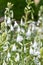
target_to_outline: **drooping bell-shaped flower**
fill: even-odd
[[[19,34],[20,30],[20,26],[18,26],[17,31]]]
[[[15,20],[14,28],[17,27],[18,27],[18,25],[16,21]]]
[[[20,42],[24,39],[23,38],[22,36],[18,34],[17,37],[16,41],[19,42]]]
[[[13,45],[11,50],[14,51],[16,51],[16,45],[15,44]]]
[[[30,51],[29,52],[30,54],[34,54],[34,50],[30,47]]]
[[[28,27],[28,31],[26,33],[26,37],[29,38],[31,34],[31,32],[29,28]]]
[[[26,25],[25,24],[21,18],[21,22],[20,25],[22,26]]]
[[[7,24],[10,24],[11,22],[10,17],[8,17],[7,22]]]

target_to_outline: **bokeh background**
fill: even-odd
[[[14,17],[16,20],[20,20],[22,16],[24,13],[24,9],[27,4],[26,5],[26,0],[0,0],[0,17],[4,16],[4,12],[7,5],[6,6],[7,2],[12,2],[14,4],[13,9],[14,13]],[[34,15],[35,20],[39,19],[38,18],[38,14],[37,16],[40,6],[41,5],[43,5],[43,0],[40,0],[39,5],[38,3],[37,7],[33,4],[32,6],[35,12]]]

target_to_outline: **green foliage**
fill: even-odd
[[[0,17],[5,15],[4,14],[3,12],[4,12],[7,5],[6,6],[7,2],[12,2],[14,5],[12,9],[13,9],[14,13],[14,18],[17,20],[21,20],[19,19],[23,16],[24,12],[24,9],[27,4],[26,5],[26,0],[0,0]],[[40,6],[43,5],[43,0],[40,0],[40,2],[38,6],[36,8],[35,4],[31,5],[35,12],[34,15],[34,20],[38,20],[38,14],[37,16]],[[29,16],[31,19],[30,15]],[[2,15],[2,13],[3,13],[3,14]]]
[[[14,13],[14,18],[18,20],[20,20],[20,19],[22,16],[24,12],[24,7],[25,9],[26,4],[25,0],[0,0],[0,17],[3,16],[4,16],[4,12],[7,5],[6,6],[7,2],[12,2],[14,5],[12,9],[13,9]],[[3,13],[3,14],[2,15],[2,13]]]

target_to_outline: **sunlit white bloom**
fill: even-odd
[[[34,55],[39,56],[40,54],[40,52],[39,51],[35,51],[34,54]]]
[[[30,29],[28,29],[28,31],[26,33],[27,38],[30,37],[31,33]]]
[[[21,32],[24,33],[26,31],[22,28],[21,27]]]
[[[34,50],[30,47],[30,52],[29,50],[30,54],[34,54]]]
[[[20,23],[22,27],[24,24],[24,23],[22,19],[21,20],[21,23]]]
[[[5,61],[4,60],[2,65],[7,65]]]
[[[35,48],[37,48],[37,44],[38,44],[35,40],[32,47]]]
[[[18,62],[20,59],[19,53],[16,53],[15,61]]]
[[[18,34],[16,41],[19,42],[20,42],[24,39],[23,38],[22,36]]]
[[[41,65],[41,62],[39,62],[38,65]]]
[[[11,55],[8,51],[7,58],[10,58],[11,56]]]
[[[17,32],[20,32],[20,27],[18,25]]]
[[[12,51],[16,51],[16,46],[15,43],[12,47]]]
[[[36,28],[35,24],[33,24],[32,26],[32,30],[33,32]]]
[[[17,22],[15,20],[14,28],[18,26]]]
[[[10,30],[13,31],[14,31],[14,29],[12,25],[11,24]]]
[[[35,64],[37,65],[39,62],[38,57],[34,57],[33,59]]]
[[[39,25],[40,24],[40,20],[38,20],[37,25]]]
[[[8,17],[7,22],[8,26],[11,22],[10,17]]]

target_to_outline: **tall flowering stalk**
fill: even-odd
[[[24,20],[25,18],[24,22],[22,18],[21,18],[20,24],[16,23],[18,22],[13,19],[13,11],[11,9],[13,5],[14,4],[9,3],[8,2],[7,7],[5,11],[5,17],[4,21],[5,25],[5,29],[0,36],[0,65],[23,65],[21,64],[26,65],[43,65],[43,13],[42,15],[43,9],[41,5],[41,7],[38,15],[39,17],[38,22],[37,20],[37,24],[36,22],[32,20],[30,22],[30,19],[27,23],[27,15],[25,16]],[[26,15],[28,10],[30,11],[31,10],[29,8],[25,13]],[[29,3],[27,0],[28,6],[28,8],[29,6],[30,8]]]

